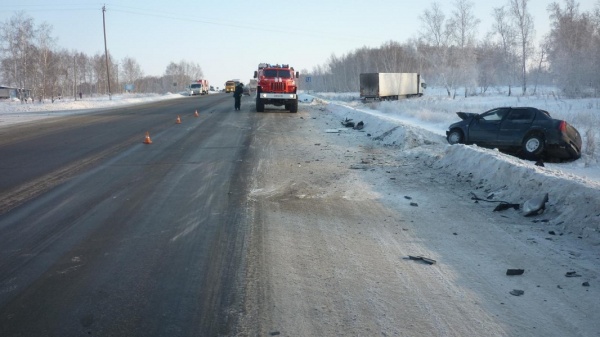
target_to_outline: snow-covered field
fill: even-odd
[[[551,88],[538,89],[537,95],[508,97],[504,91],[496,90],[481,96],[449,98],[442,90],[429,90],[426,96],[416,99],[363,104],[358,98],[358,93],[314,93],[300,95],[301,103],[325,106],[324,112],[336,115],[340,121],[346,118],[364,122],[365,127],[362,131],[366,142],[375,142],[407,151],[414,151],[416,156],[427,157],[435,165],[441,165],[474,181],[483,181],[494,190],[494,199],[517,203],[548,193],[549,199],[547,212],[555,225],[560,224],[566,232],[600,242],[600,135],[597,127],[600,123],[600,99],[563,99]],[[554,118],[565,119],[580,131],[584,144],[582,158],[571,163],[546,163],[544,167],[493,150],[463,145],[449,146],[444,138],[447,125],[459,120],[456,111],[482,112],[497,106],[533,106],[549,111]],[[0,128],[16,123],[33,122],[40,119],[73,114],[81,114],[94,110],[161,100],[181,98],[182,94],[152,95],[114,95],[109,101],[108,97],[86,98],[76,101],[65,99],[44,103],[0,102]],[[345,130],[340,124],[332,127],[344,129],[342,132],[351,132],[355,130]]]

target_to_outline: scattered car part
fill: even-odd
[[[541,214],[545,209],[545,205],[547,201],[548,203],[548,193],[547,193],[543,196],[530,199],[524,202],[522,209],[523,209],[524,216],[531,216]]]
[[[432,265],[436,263],[436,260],[435,260],[421,256],[413,256],[409,255],[408,258],[408,259],[412,260],[421,261],[427,264]]]
[[[351,119],[346,118],[344,121],[341,121],[341,124],[346,127],[350,127],[354,128],[355,127],[355,123],[351,121],[353,120]]]
[[[514,290],[510,291],[510,294],[516,296],[520,296],[524,294],[524,291],[523,290],[513,289]]]
[[[524,273],[524,269],[507,269],[506,274],[507,275],[511,276],[516,275],[522,275]]]

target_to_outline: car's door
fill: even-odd
[[[497,108],[488,111],[474,118],[472,122],[469,126],[469,131],[468,142],[484,145],[496,145],[498,134],[500,127],[502,121],[508,112],[510,108]]]
[[[529,108],[511,108],[506,117],[501,123],[498,135],[498,141],[501,145],[514,146],[520,146],[525,135],[531,127],[536,112],[535,109]]]

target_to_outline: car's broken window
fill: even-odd
[[[482,115],[481,114],[481,119],[485,121],[499,121],[503,119],[507,112],[506,109],[494,109]]]

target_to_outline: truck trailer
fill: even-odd
[[[423,82],[419,73],[360,73],[360,96],[362,100],[396,100],[400,98],[407,98],[417,96],[422,96],[427,84]]]

